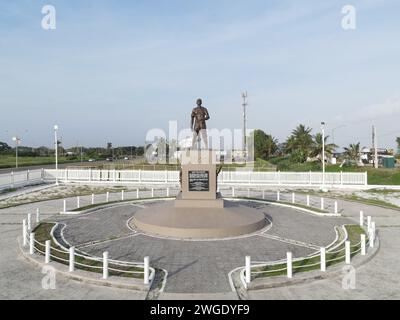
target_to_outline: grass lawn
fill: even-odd
[[[69,252],[62,252],[52,249],[54,248],[63,251],[52,238],[50,233],[55,224],[53,223],[40,223],[33,231],[35,234],[35,240],[41,244],[35,243],[35,249],[40,251],[45,252],[45,240],[51,240],[51,248],[50,254],[53,255],[50,260],[54,260],[63,264],[68,264],[69,256]],[[79,256],[75,256],[75,265],[76,269],[79,269],[98,273],[102,273],[102,261],[96,261]],[[134,271],[143,272],[143,268],[130,266],[126,266],[116,265],[110,262],[109,263],[109,268],[117,269],[121,271],[108,270],[110,275],[138,278],[143,279],[143,273],[127,273],[123,271]],[[90,265],[92,267],[86,267],[78,264]]]
[[[253,268],[252,272],[269,271],[261,273],[256,273],[252,275],[252,278],[269,277],[274,276],[287,275],[286,262],[284,263],[280,263],[275,265],[271,265],[263,267]],[[312,257],[293,262],[293,274],[308,271],[320,269],[320,256],[318,255],[313,257]],[[360,235],[365,233],[361,227],[357,225],[347,225],[345,227],[348,234],[348,239],[351,243],[351,256],[355,256],[360,248]],[[344,261],[345,260],[344,253],[345,255],[344,249],[345,245],[343,244],[331,251],[330,253],[327,249],[326,256],[326,266],[328,267]]]
[[[24,166],[41,165],[54,164],[55,160],[54,156],[48,157],[37,157],[19,156],[18,159],[18,166],[20,167]],[[7,155],[0,155],[0,168],[10,168],[15,167],[16,161],[16,160],[15,156]],[[78,160],[76,159],[69,159],[65,157],[59,157],[59,163],[63,163],[78,162]]]
[[[325,168],[327,172],[341,172],[339,171],[348,172],[363,172],[367,171],[368,179],[368,184],[373,185],[400,185],[400,169],[392,169],[380,168],[376,169],[371,167],[364,167],[344,166],[341,168],[337,165],[329,165]]]

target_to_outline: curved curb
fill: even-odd
[[[283,203],[275,201],[273,201],[265,199],[245,198],[240,197],[237,197],[233,198],[226,198],[235,201],[249,201],[259,203],[266,203],[277,206],[286,207],[299,210],[304,212],[307,213],[323,217],[339,217],[343,216],[339,213],[335,214],[336,213],[325,213],[312,210],[312,207],[309,209],[299,206],[296,206],[296,204],[290,205],[292,204]]]
[[[380,247],[380,241],[377,236],[376,241],[374,248],[368,248],[371,252],[363,258],[360,254],[353,258],[352,263],[348,265],[341,263],[330,268],[327,268],[327,272],[322,272],[318,270],[305,272],[303,276],[300,272],[300,274],[293,274],[293,278],[289,279],[281,276],[268,278],[258,279],[253,280],[250,284],[247,285],[247,290],[256,290],[273,288],[277,288],[281,287],[294,285],[307,283],[318,280],[329,279],[334,278],[344,273],[342,269],[345,266],[351,266],[355,268],[358,268],[367,263],[376,256],[379,251]],[[243,269],[240,269],[240,272],[244,271],[244,267]]]
[[[20,237],[18,237],[17,240],[19,250],[22,257],[26,259],[29,263],[42,268],[45,266],[53,266],[57,274],[61,275],[65,278],[88,284],[96,285],[114,288],[125,289],[147,292],[148,293],[150,289],[150,285],[145,285],[141,283],[130,283],[107,280],[100,279],[94,278],[87,276],[85,271],[76,271],[73,273],[68,272],[68,267],[58,263],[54,263],[46,264],[35,259],[35,255],[32,256],[26,252],[21,245]],[[130,281],[135,281],[135,279],[129,278]]]

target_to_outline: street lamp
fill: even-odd
[[[55,142],[54,140],[55,148],[55,160],[56,178],[56,185],[58,185],[58,139],[57,137],[58,125],[54,125],[54,136]]]
[[[21,140],[22,139],[17,136],[15,136],[11,139],[15,142],[16,148],[16,168],[18,168],[18,145],[20,144]]]
[[[323,170],[322,179],[322,186],[326,185],[325,184],[325,122],[321,122],[322,140],[322,172]]]

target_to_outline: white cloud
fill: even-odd
[[[358,117],[365,119],[375,119],[385,117],[395,116],[400,115],[400,96],[395,96],[387,99],[383,103],[375,104],[363,107],[358,112]]]

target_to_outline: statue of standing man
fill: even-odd
[[[206,149],[208,149],[208,141],[206,129],[206,121],[210,119],[208,111],[205,107],[202,106],[202,100],[198,98],[196,102],[197,106],[192,110],[191,117],[191,129],[193,132],[192,145],[192,149],[195,149],[195,146],[198,139],[200,144],[200,136],[203,141]]]

